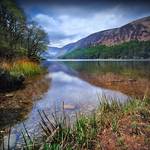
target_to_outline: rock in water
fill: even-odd
[[[68,104],[64,104],[64,109],[67,110],[74,110],[76,107],[74,105]]]

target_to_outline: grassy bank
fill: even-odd
[[[26,149],[55,150],[90,149],[90,150],[109,149],[148,149],[150,146],[150,99],[145,98],[142,100],[137,99],[131,100],[124,104],[119,103],[115,101],[109,102],[105,100],[101,102],[99,107],[96,112],[91,115],[92,116],[77,115],[77,119],[73,126],[71,126],[68,116],[63,111],[62,116],[58,117],[57,114],[52,114],[54,121],[51,121],[44,112],[39,111],[39,116],[40,114],[41,120],[40,125],[43,130],[43,141],[41,142],[31,139],[30,134],[25,130],[22,134],[24,138],[25,144]]]
[[[11,90],[18,88],[22,85],[24,80],[29,77],[32,77],[36,75],[42,74],[44,71],[44,70],[37,62],[33,61],[30,60],[26,58],[27,59],[23,59],[19,58],[21,59],[17,59],[9,61],[3,60],[5,61],[0,62],[0,89],[4,91]]]
[[[125,104],[121,104],[114,102],[111,105],[107,102],[103,102],[99,109],[97,113],[97,122],[100,130],[98,135],[97,136],[97,141],[100,142],[96,144],[96,147],[98,147],[102,149],[110,149],[108,148],[115,149],[142,149],[142,148],[146,149],[149,147],[150,139],[150,128],[149,124],[150,120],[150,99],[145,99],[141,100],[135,99],[136,100],[131,100]]]
[[[2,69],[7,70],[11,75],[15,76],[20,75],[24,75],[26,77],[34,76],[35,75],[40,74],[44,71],[43,70],[37,62],[34,62],[28,59],[19,59],[21,60],[16,60],[12,62],[9,62],[5,61],[0,64]]]

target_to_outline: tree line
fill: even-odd
[[[29,22],[28,24],[25,14],[15,1],[11,0],[1,0],[0,5],[0,57],[4,57],[11,58],[19,56],[26,56],[30,58],[37,58],[43,51],[47,49],[48,42],[49,42],[47,33],[39,26],[34,22]]]
[[[90,59],[98,58],[105,59],[113,58],[120,59],[139,59],[144,58],[142,59],[149,58],[150,58],[150,41],[130,41],[120,44],[111,46],[101,45],[92,46],[88,48],[77,49],[71,52],[66,54],[67,55],[62,56],[62,58],[72,58],[85,59],[83,58]]]

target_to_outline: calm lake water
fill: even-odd
[[[81,61],[76,62],[70,61],[72,62],[55,62],[45,61],[42,65],[48,68],[48,73],[43,78],[50,78],[49,83],[49,88],[47,92],[43,95],[41,99],[34,104],[32,110],[28,115],[26,120],[23,121],[27,129],[32,136],[37,135],[41,132],[41,128],[38,123],[41,121],[38,110],[42,111],[43,109],[51,119],[51,114],[55,111],[59,112],[62,111],[62,106],[64,102],[65,112],[70,116],[72,120],[74,120],[76,112],[81,112],[85,114],[88,114],[92,112],[96,109],[100,102],[102,97],[105,96],[109,100],[114,100],[119,101],[123,103],[127,101],[130,98],[129,95],[119,91],[107,88],[103,88],[84,79],[83,75],[87,74],[89,77],[93,75],[99,77],[108,73],[112,73],[116,75],[128,77],[130,79],[142,79],[150,81],[150,62],[103,62],[99,61],[89,62],[79,62]],[[22,137],[21,132],[23,129],[22,121],[13,126],[11,136],[11,145],[14,146],[14,144],[19,143]]]

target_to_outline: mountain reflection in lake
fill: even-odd
[[[113,99],[121,102],[125,102],[130,97],[118,91],[102,88],[97,86],[89,80],[85,80],[83,75],[87,74],[88,77],[93,75],[97,76],[104,75],[109,72],[116,74],[120,74],[123,73],[131,78],[133,74],[129,70],[131,67],[131,71],[136,72],[135,77],[145,77],[149,79],[148,71],[143,69],[144,68],[148,69],[148,66],[142,67],[132,64],[131,62],[127,63],[119,63],[95,62],[44,62],[43,65],[47,67],[49,72],[45,77],[50,79],[50,86],[48,90],[43,97],[39,101],[35,102],[31,112],[29,113],[27,118],[24,122],[27,129],[31,135],[40,135],[41,129],[39,125],[40,119],[38,112],[38,110],[44,110],[50,118],[52,112],[57,111],[61,111],[63,102],[64,102],[65,109],[66,113],[70,115],[70,116],[74,121],[75,113],[79,111],[83,113],[88,114],[97,108],[101,97],[104,96],[109,100]],[[20,141],[21,135],[21,131],[23,128],[22,122],[15,125],[12,129],[13,140],[16,137],[16,141]],[[127,67],[128,69],[128,74],[125,74]],[[137,67],[139,69],[134,69]]]

